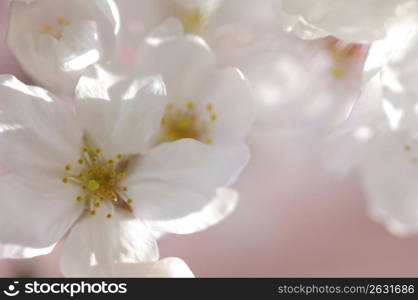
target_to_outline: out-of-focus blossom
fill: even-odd
[[[270,35],[250,45],[236,49],[232,49],[223,52],[222,60],[240,68],[249,80],[258,106],[256,129],[265,132],[271,132],[302,131],[309,132],[310,138],[322,136],[346,119],[360,91],[361,85],[362,69],[367,53],[367,47],[356,44],[345,43],[332,38],[306,42],[285,35],[275,36]]]
[[[204,38],[216,54],[225,49],[239,47],[251,43],[264,34],[277,32],[281,32],[279,20],[273,9],[273,0],[262,0],[258,1],[248,0],[230,0],[226,1],[216,0],[157,0],[153,1],[143,0],[134,1],[123,0],[116,2],[120,10],[122,22],[120,55],[120,60],[128,64],[131,63],[132,57],[138,50],[140,40],[144,39],[156,27],[170,19],[177,22],[170,22],[169,31],[165,35],[176,34],[193,34]]]
[[[390,231],[396,234],[404,235],[418,232],[418,191],[416,183],[418,179],[418,138],[417,133],[418,123],[417,108],[418,90],[415,80],[418,75],[418,63],[416,56],[418,49],[418,35],[415,31],[397,47],[396,51],[392,51],[387,63],[381,69],[368,83],[360,99],[354,108],[349,120],[336,132],[330,137],[328,146],[332,149],[335,160],[331,160],[332,167],[347,171],[354,167],[358,170],[369,199],[369,211],[374,218],[385,224]]]
[[[213,50],[220,64],[224,66],[234,65],[240,68],[249,80],[257,105],[257,127],[263,131],[308,130],[316,136],[324,134],[345,120],[359,92],[363,65],[367,52],[367,46],[345,43],[332,38],[324,40],[310,42],[302,41],[288,34],[281,32],[277,23],[273,21],[273,1],[217,1],[213,2],[191,1],[156,1],[153,11],[165,12],[145,23],[146,18],[133,19],[127,16],[125,22],[142,22],[136,35],[147,42],[134,46],[136,53],[140,52],[140,63],[146,63],[146,53],[151,44],[157,45],[163,40],[168,40],[183,36],[187,38],[191,33],[203,37]],[[205,23],[201,25],[200,30],[188,30],[186,13],[178,14],[179,7],[187,11],[202,11],[202,15],[206,16]],[[126,2],[119,2],[121,9],[121,15],[127,14]],[[196,64],[200,64],[193,56],[188,59]],[[164,23],[152,28],[151,24],[156,24],[158,20]],[[122,57],[132,63],[133,59],[126,55]],[[182,53],[178,47],[171,53]],[[145,35],[146,28],[150,33]],[[140,5],[141,0],[134,5]],[[246,106],[242,104],[240,109]],[[128,23],[125,28],[129,28]]]
[[[116,277],[145,278],[143,277],[154,278],[194,278],[194,276],[188,265],[183,260],[173,257],[165,258],[155,262],[141,263],[124,263],[116,262],[112,263],[112,276]],[[87,265],[81,270],[76,268],[68,271],[66,275],[69,277],[109,277],[109,274],[105,272],[100,268],[96,266]]]
[[[188,232],[204,229],[202,224],[211,225],[230,212],[237,200],[232,197],[225,197],[222,205],[212,199],[223,192],[217,188],[231,183],[246,162],[246,158],[239,155],[226,156],[212,147],[192,139],[183,139],[154,145],[160,134],[161,121],[167,108],[166,88],[159,77],[140,75],[133,79],[125,79],[115,76],[99,66],[95,66],[81,78],[76,89],[76,111],[59,99],[40,88],[27,86],[11,76],[3,75],[1,79],[0,150],[1,160],[11,173],[0,178],[0,184],[3,197],[0,204],[3,212],[0,242],[24,247],[37,248],[47,247],[57,242],[71,228],[61,256],[61,267],[64,274],[82,269],[86,266],[97,266],[105,274],[112,275],[112,263],[152,262],[158,260],[158,250],[151,230],[159,231]],[[199,214],[199,218],[192,218],[193,214]]]
[[[47,88],[60,93],[73,94],[75,86],[81,74],[85,68],[101,60],[111,58],[114,54],[116,43],[116,35],[119,30],[119,13],[113,0],[93,0],[89,1],[75,0],[70,1],[64,0],[36,0],[32,1],[10,1],[10,18],[8,34],[8,43],[9,47],[16,57],[27,74],[37,83]]]
[[[389,30],[393,27],[397,27],[403,24],[411,21],[418,22],[418,1],[414,0],[393,0],[389,1],[371,0],[276,0],[277,12],[286,17],[288,21],[284,22],[286,30],[292,31],[304,39],[310,39],[323,37],[332,35],[340,39],[352,42],[369,42],[384,38]]]
[[[212,146],[222,152],[241,157],[244,162],[248,161],[249,153],[245,140],[251,129],[256,115],[254,102],[248,83],[240,71],[234,68],[218,68],[215,57],[205,42],[197,36],[187,35],[160,39],[152,37],[147,38],[138,58],[138,68],[146,72],[161,74],[167,90],[168,102],[165,113],[161,121],[161,132],[158,142],[167,142],[185,138],[190,138]],[[174,60],[172,56],[174,52],[176,56]]]

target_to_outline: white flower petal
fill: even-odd
[[[71,277],[116,277],[123,278],[127,277],[132,278],[142,278],[146,277],[157,278],[190,278],[194,276],[187,264],[182,259],[171,257],[173,258],[166,258],[159,261],[146,263],[131,263],[109,262],[111,273],[109,273],[99,266],[86,266],[82,272],[74,273]]]
[[[131,60],[125,60],[127,55],[131,58],[132,52],[136,51],[139,45],[152,30],[168,18],[166,4],[169,2],[165,0],[156,0],[152,1],[146,0],[137,0],[135,1],[116,1],[116,4],[120,12],[122,25],[120,32],[120,45],[119,49],[121,53],[118,54],[123,61],[131,64]]]
[[[49,247],[43,248],[29,248],[11,244],[0,244],[0,257],[2,258],[17,259],[28,258],[32,258],[38,256],[49,254],[53,249],[55,246],[55,244]]]
[[[200,37],[187,35],[185,36],[163,39],[157,39],[153,38],[147,39],[145,44],[141,48],[137,61],[139,69],[151,73],[160,73],[167,87],[167,92],[170,98],[193,99],[193,94],[186,95],[182,93],[191,90],[198,90],[204,87],[204,82],[200,82],[202,77],[203,79],[207,71],[212,69],[215,65],[215,59],[207,44]],[[175,59],[172,58],[175,54]]]
[[[97,23],[90,21],[79,21],[65,27],[63,31],[63,36],[60,41],[56,46],[55,52],[56,50],[57,62],[59,63],[58,68],[65,73],[74,72],[76,73],[74,77],[78,80],[78,76],[80,75],[80,71],[82,71],[89,66],[96,63],[102,58],[103,52],[101,41],[98,38],[98,32]],[[77,81],[72,83],[74,88],[77,82]]]
[[[0,144],[0,160],[8,169],[32,182],[41,182],[49,184],[51,180],[59,183],[65,166],[77,161],[81,148],[81,140],[82,132],[76,121],[74,113],[69,105],[61,100],[55,98],[42,89],[25,85],[12,76],[0,75]]]
[[[95,64],[80,80],[76,90],[76,101],[78,116],[87,134],[100,148],[104,149],[106,155],[110,157],[119,154],[135,154],[143,152],[149,148],[159,130],[160,122],[166,106],[165,88],[159,76],[139,76],[133,79],[123,80],[121,76],[105,69],[101,66]]]
[[[231,214],[235,210],[238,200],[238,193],[232,189],[220,188],[216,192],[216,194],[210,202],[199,211],[197,211],[183,217],[170,220],[158,221],[147,221],[148,226],[162,232],[169,232],[177,234],[188,234],[204,230],[220,222]]]
[[[132,214],[125,210],[116,208],[111,219],[106,218],[107,211],[105,207],[100,207],[96,216],[84,215],[75,225],[71,230],[65,243],[60,263],[62,272],[66,277],[95,276],[107,276],[118,275],[117,264],[147,262],[152,262],[157,261],[159,256],[157,244],[152,234],[146,226],[140,221],[134,218]]]
[[[158,278],[194,278],[194,275],[186,263],[182,260],[174,257],[166,258],[159,261],[153,265],[153,267],[147,275],[147,277]]]
[[[190,139],[184,139],[173,142],[161,144],[140,158],[137,167],[138,172],[127,177],[125,183],[129,188],[129,194],[133,201],[134,213],[145,221],[165,221],[182,218],[192,213],[201,211],[212,199],[215,195],[217,188],[231,183],[248,160],[248,153],[239,147],[234,154],[232,150],[225,158],[225,153],[221,150]]]
[[[70,185],[58,184],[49,186],[47,189],[35,188],[31,188],[26,184],[22,183],[18,176],[11,174],[0,176],[0,190],[2,194],[2,201],[0,201],[0,210],[3,215],[0,221],[0,243],[18,245],[23,247],[40,248],[48,247],[60,240],[80,215],[84,207],[75,201],[78,190]]]
[[[168,19],[164,21],[161,25],[157,26],[152,32],[148,34],[146,38],[147,38],[148,43],[152,44],[161,42],[160,39],[164,39],[182,36],[184,33],[184,29],[182,24],[178,19],[172,18],[168,18]]]
[[[132,183],[148,182],[153,180],[186,186],[190,185],[197,190],[205,191],[210,190],[214,187],[223,186],[231,182],[231,178],[235,178],[237,174],[248,161],[248,148],[241,144],[227,148],[222,148],[214,147],[204,144],[192,139],[182,139],[174,142],[164,143],[157,146],[146,154],[139,158],[139,162],[135,167],[137,172],[128,177],[126,180]]]
[[[369,145],[366,159],[361,164],[360,170],[366,192],[368,196],[368,205],[371,212],[378,220],[386,225],[392,232],[404,235],[418,232],[418,189],[416,183],[418,176],[418,166],[414,161],[415,158],[414,153],[418,144],[414,137],[405,132],[391,133],[381,134]],[[405,151],[405,145],[411,147],[411,151]],[[397,225],[397,231],[392,226],[395,222]]]
[[[83,68],[104,58],[112,57],[116,44],[116,34],[119,30],[119,15],[113,0],[70,1],[62,0],[38,0],[28,3],[24,3],[15,1],[11,4],[10,23],[8,35],[8,43],[11,50],[15,54],[23,69],[37,82],[55,91],[71,94]]]
[[[247,0],[230,0],[226,1],[220,1],[216,11],[212,10],[208,27],[205,32],[205,38],[214,49],[219,47],[234,48],[253,43],[258,38],[264,34],[272,33],[278,35],[280,23],[282,21],[277,9],[274,9],[274,3],[278,0],[263,0],[259,1]]]
[[[330,170],[343,174],[347,174],[350,171],[364,159],[367,154],[370,143],[373,139],[383,128],[387,128],[387,119],[385,116],[382,103],[383,95],[383,90],[380,76],[376,75],[370,79],[364,88],[362,94],[353,107],[352,111],[348,120],[335,129],[324,141],[323,158]]]
[[[214,111],[217,117],[216,122],[211,122],[210,130],[214,144],[228,144],[242,141],[246,139],[254,123],[256,115],[256,106],[248,82],[240,71],[234,68],[228,68],[221,71],[213,73],[210,77],[206,79],[206,88],[202,92],[200,98],[200,105],[206,106],[206,104],[210,104],[214,107]]]

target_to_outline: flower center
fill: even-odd
[[[213,142],[209,134],[209,128],[211,123],[217,121],[217,115],[213,111],[213,106],[209,103],[205,109],[205,113],[199,112],[196,110],[194,102],[188,102],[183,108],[175,109],[170,103],[167,107],[165,114],[161,120],[162,132],[160,142],[169,142],[181,139],[189,138],[201,141],[207,144],[212,144]]]
[[[116,205],[131,211],[132,200],[126,194],[129,188],[121,184],[126,175],[124,171],[127,167],[129,162],[122,154],[117,155],[115,159],[105,159],[100,148],[91,149],[86,143],[82,150],[82,156],[77,163],[77,168],[73,168],[70,164],[65,166],[66,176],[61,179],[64,184],[71,183],[80,186],[80,195],[76,197],[75,201],[83,203],[91,215],[96,215],[96,209],[100,208],[103,204],[107,206],[110,211],[107,215],[107,218],[112,218],[114,207]]]
[[[362,46],[357,44],[348,43],[331,38],[327,48],[328,48],[329,53],[334,57],[335,63],[331,70],[332,75],[337,79],[344,77],[347,70],[350,66],[350,60],[357,56],[361,56],[361,52]]]
[[[410,154],[411,157],[410,160],[411,163],[416,165],[417,163],[418,165],[418,157],[417,155],[413,155],[413,151],[411,150],[413,150],[411,145],[405,145],[404,147],[404,151]]]
[[[65,18],[61,17],[56,19],[56,23],[52,24],[48,24],[42,27],[39,32],[42,34],[49,35],[56,38],[58,40],[59,40],[63,37],[63,33],[62,32],[64,28],[70,24],[70,21]]]
[[[196,9],[177,8],[177,14],[176,14],[179,19],[183,24],[185,33],[196,34],[200,34],[205,28],[209,21],[208,17],[208,13],[207,13],[201,9],[196,8]]]

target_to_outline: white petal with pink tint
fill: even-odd
[[[32,248],[41,248],[48,247],[58,242],[81,215],[84,208],[74,201],[78,193],[77,189],[71,186],[64,186],[57,184],[48,186],[50,188],[31,187],[23,182],[18,176],[9,174],[0,177],[0,190],[2,194],[2,199],[0,202],[0,208],[2,215],[0,222],[2,229],[0,233],[0,240],[2,244],[13,244],[17,246]]]
[[[88,266],[84,267],[84,271],[81,272],[77,270],[75,273],[69,273],[66,277],[97,277],[142,278],[148,277],[149,278],[194,278],[194,276],[188,265],[183,260],[173,257],[165,258],[158,261],[145,263],[131,263],[111,262],[110,271],[106,271],[98,266]]]
[[[31,248],[23,247],[18,245],[10,244],[4,244],[0,245],[0,258],[17,259],[30,258],[51,253],[51,252],[55,246],[55,244],[49,247],[43,248]]]
[[[76,93],[76,104],[78,117],[81,124],[91,138],[106,151],[106,155],[113,157],[119,153],[128,154],[136,154],[144,152],[150,148],[155,137],[159,131],[160,121],[166,107],[165,86],[161,79],[157,76],[135,74],[135,78],[125,79],[112,68],[100,65],[95,65],[82,76],[77,86]]]
[[[78,153],[81,146],[82,131],[78,124],[74,113],[69,105],[41,88],[26,86],[14,77],[7,75],[0,75],[0,144],[0,162],[11,171],[34,183],[50,184],[59,183],[60,179],[59,175],[65,165],[78,159]]]
[[[37,0],[29,3],[15,1],[11,2],[8,42],[10,48],[16,56],[22,67],[37,83],[57,92],[63,92],[71,95],[79,77],[84,68],[103,59],[108,59],[112,57],[116,46],[116,35],[119,30],[119,14],[113,0],[72,1],[56,0]]]
[[[132,205],[135,214],[150,225],[153,230],[188,233],[203,229],[220,221],[232,211],[236,203],[236,197],[225,197],[215,200],[218,195],[218,188],[230,184],[231,176],[235,176],[242,164],[239,154],[226,160],[221,151],[217,151],[211,147],[189,139],[174,142],[161,144],[153,149],[138,162],[137,168],[142,171],[128,177],[126,183],[130,188],[130,194],[134,200]],[[200,217],[190,217],[194,214]]]
[[[140,221],[134,218],[133,215],[117,208],[112,219],[107,219],[102,210],[94,218],[88,215],[83,216],[80,220],[71,230],[65,244],[61,259],[61,270],[65,276],[73,277],[76,276],[86,276],[92,267],[96,267],[103,274],[107,276],[113,276],[114,269],[115,264],[122,263],[152,262],[157,261],[159,256],[157,244],[153,236],[146,226]]]

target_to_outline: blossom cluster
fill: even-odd
[[[8,74],[0,74],[0,165],[6,170],[0,178],[1,207],[0,258],[26,258],[48,253],[60,242],[60,269],[64,276],[135,276],[165,277],[194,276],[187,265],[177,257],[160,258],[157,242],[164,234],[191,234],[217,224],[233,212],[238,202],[238,193],[232,187],[250,160],[249,137],[271,132],[303,137],[309,146],[314,139],[320,141],[326,164],[332,169],[340,171],[356,170],[365,187],[371,215],[398,235],[418,232],[418,192],[414,181],[418,179],[417,90],[414,79],[418,69],[415,52],[418,42],[418,0],[259,0],[10,0],[6,43],[28,78],[20,79]]]

